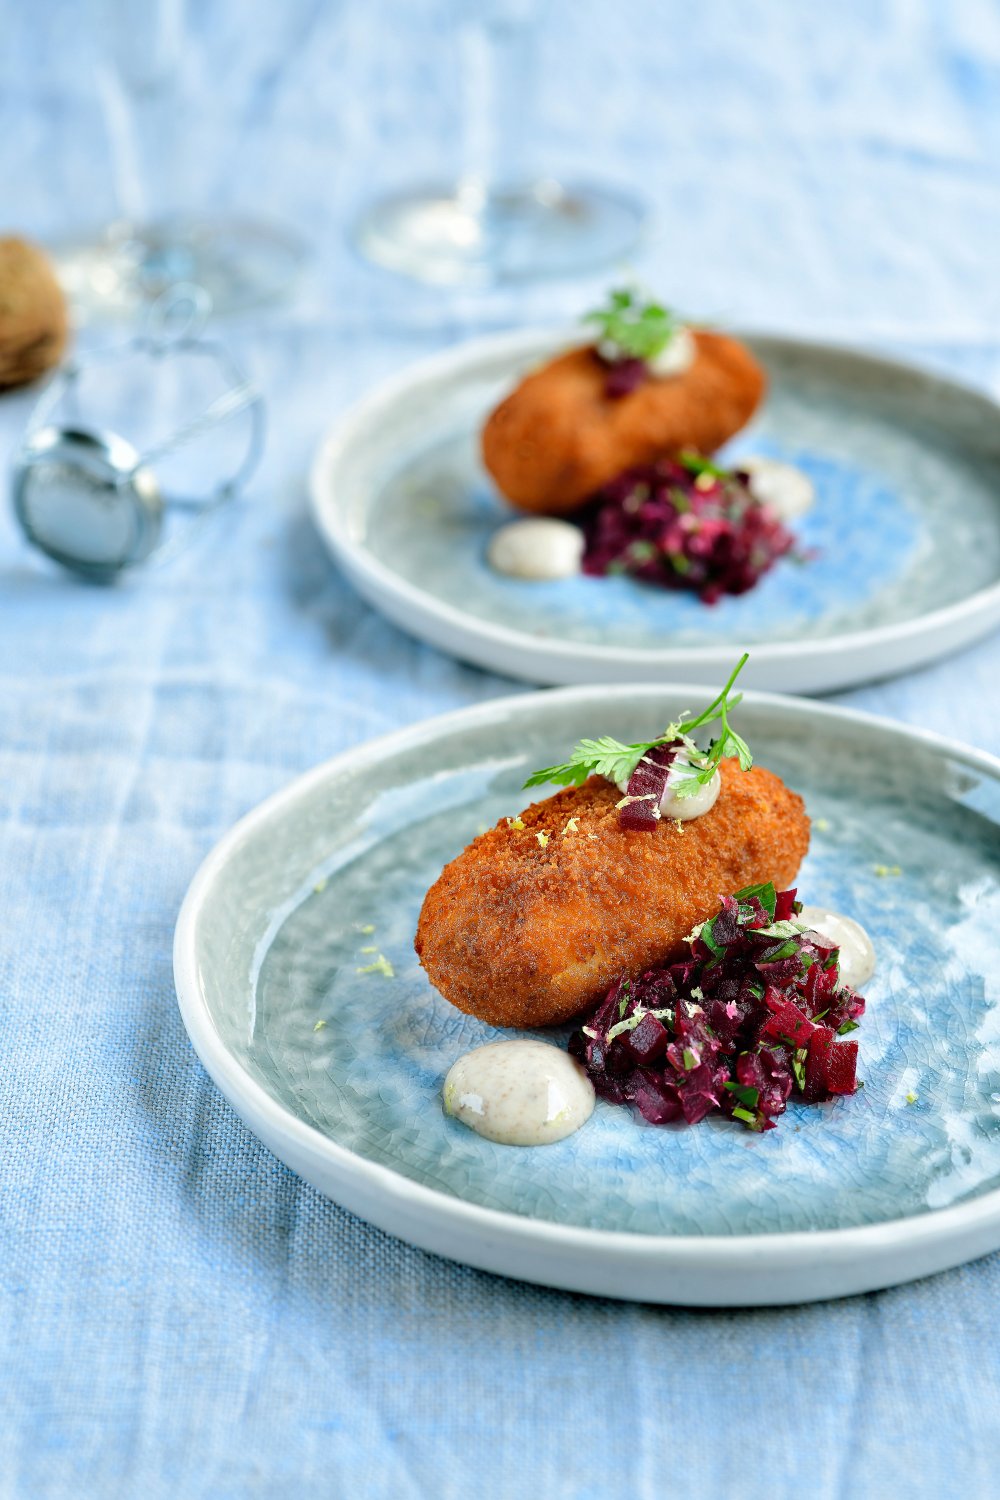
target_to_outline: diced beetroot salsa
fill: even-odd
[[[692,1125],[718,1109],[756,1132],[772,1129],[793,1095],[810,1103],[856,1092],[857,1043],[839,1038],[856,1027],[866,1000],[839,981],[838,950],[817,932],[802,931],[794,919],[800,907],[794,890],[779,892],[769,883],[722,898],[719,914],[691,934],[689,958],[651,971],[634,980],[620,978],[588,1021],[570,1037],[569,1050],[582,1062],[599,1095],[614,1103],[633,1105],[653,1125],[682,1119]]]
[[[593,575],[625,573],[660,587],[693,591],[706,603],[715,603],[725,594],[745,594],[778,559],[792,551],[796,540],[774,512],[752,495],[745,473],[722,471],[696,456],[663,460],[625,472],[602,489],[576,518],[585,532],[584,572]]]

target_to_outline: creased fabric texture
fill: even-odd
[[[441,5],[206,6],[191,19],[185,87],[193,91],[171,168],[194,202],[265,207],[303,225],[318,251],[312,277],[293,308],[235,327],[230,336],[270,396],[268,455],[244,502],[176,563],[106,592],[62,578],[26,550],[6,512],[0,520],[0,1484],[3,1497],[307,1497],[710,1496],[995,1496],[1000,1452],[999,1256],[884,1294],[800,1309],[710,1313],[616,1304],[525,1287],[426,1256],[367,1227],[305,1187],[246,1132],[197,1064],[176,1012],[169,951],[177,908],[199,861],[234,820],[297,773],[386,729],[514,689],[414,643],[363,605],[332,568],[306,515],[304,479],[313,443],[328,420],[379,377],[478,328],[577,312],[601,282],[481,297],[427,295],[364,270],[344,247],[349,211],[371,182],[423,177],[455,151],[449,7]],[[544,164],[588,166],[630,182],[661,207],[661,232],[635,264],[672,301],[727,318],[879,343],[992,388],[1000,374],[999,190],[1000,9],[988,0],[855,0],[822,10],[766,0],[683,10],[646,4],[555,0],[542,21],[543,80],[535,147]],[[113,213],[109,154],[88,62],[101,40],[70,4],[0,2],[0,182],[10,225],[44,237]],[[840,699],[1000,750],[997,639],[938,666]],[[0,458],[9,458],[32,398],[0,398]]]

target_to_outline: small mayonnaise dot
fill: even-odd
[[[488,563],[497,571],[508,576],[530,580],[551,580],[569,577],[579,572],[584,548],[584,538],[581,530],[570,523],[552,518],[535,517],[511,522],[501,527],[491,538],[487,552]]]
[[[815,488],[809,476],[795,466],[764,456],[754,456],[738,460],[735,466],[749,474],[749,490],[759,502],[768,506],[783,520],[791,520],[803,514],[811,508],[815,499]]]
[[[648,359],[649,370],[654,376],[661,377],[681,375],[690,368],[696,358],[697,348],[691,333],[687,328],[681,328],[660,353]]]

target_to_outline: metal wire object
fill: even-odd
[[[103,584],[154,557],[164,561],[191,540],[196,526],[241,492],[260,459],[264,440],[265,407],[261,391],[243,373],[224,347],[202,335],[212,307],[206,293],[197,286],[178,285],[152,305],[142,331],[125,345],[69,362],[57,372],[36,405],[13,463],[12,495],[15,514],[27,540],[62,567]],[[157,363],[186,355],[213,361],[226,381],[225,389],[205,409],[142,452],[119,433],[89,425],[80,413],[79,387],[82,375],[100,365],[138,355]],[[240,462],[206,495],[197,498],[165,493],[154,467],[164,459],[244,411],[249,413],[246,447]],[[168,540],[163,532],[167,511],[186,512],[187,520]]]

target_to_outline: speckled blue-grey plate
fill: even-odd
[[[193,882],[178,925],[174,968],[185,1023],[207,1068],[247,1122],[278,1155],[328,1195],[394,1234],[471,1264],[557,1286],[647,1300],[721,1304],[815,1299],[899,1282],[1000,1247],[1000,762],[887,722],[802,701],[750,694],[738,717],[759,758],[804,795],[814,822],[813,844],[798,881],[803,899],[856,915],[873,934],[880,961],[859,1037],[863,1092],[824,1106],[792,1105],[776,1131],[757,1137],[720,1118],[693,1128],[655,1128],[601,1101],[585,1128],[557,1145],[525,1150],[487,1142],[441,1112],[441,1080],[459,1054],[502,1033],[457,1012],[430,987],[411,947],[422,896],[442,867],[478,831],[529,800],[520,788],[528,769],[555,761],[582,734],[607,731],[627,740],[643,737],[710,690],[634,687],[569,690],[498,701],[396,733],[321,767],[266,803],[226,836]]]
[[[769,337],[747,338],[769,374],[769,396],[754,422],[725,451],[730,457],[760,453],[799,465],[814,479],[818,503],[794,528],[815,559],[803,565],[784,559],[748,594],[707,607],[692,595],[661,590],[628,578],[577,578],[543,583],[501,578],[484,561],[489,536],[512,512],[494,491],[478,460],[478,431],[487,412],[526,369],[580,335],[537,331],[476,340],[412,367],[366,398],[332,428],[318,452],[311,484],[314,517],[336,558],[364,596],[404,628],[471,662],[536,682],[711,680],[726,674],[737,647],[754,646],[748,679],[753,686],[801,692],[823,691],[914,667],[968,643],[1000,624],[1000,408],[986,396],[897,362],[817,344]]]

